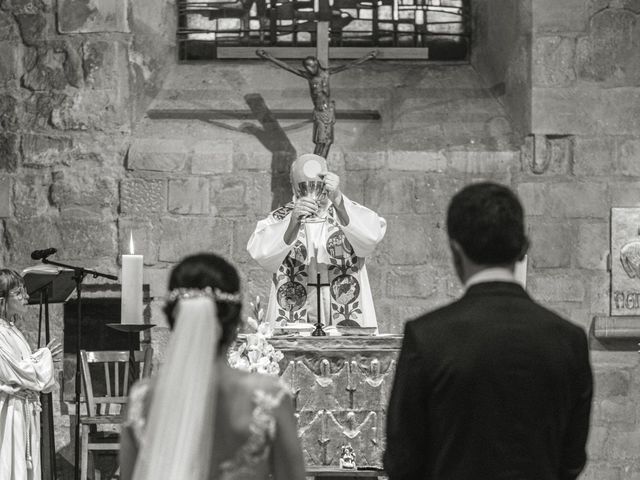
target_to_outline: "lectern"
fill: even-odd
[[[95,278],[101,277],[113,280],[117,280],[116,276],[96,271],[49,260],[45,256],[42,260],[44,265],[30,268],[23,271],[23,276],[33,274],[47,274],[56,276],[65,273],[60,278],[68,278],[69,275],[73,280],[73,287],[69,292],[76,290],[78,315],[77,313],[76,358],[75,387],[75,411],[76,415],[75,434],[75,466],[74,479],[79,480],[80,474],[79,464],[80,454],[79,447],[80,425],[79,421],[80,415],[80,392],[81,388],[80,373],[80,352],[81,348],[82,300],[81,292],[82,288],[82,283],[86,275],[91,275]],[[57,281],[51,278],[51,292],[53,295],[53,288]],[[47,283],[44,279],[41,279],[43,284],[37,285],[42,289]],[[47,254],[49,255],[55,253],[55,249],[50,249],[54,251]],[[47,303],[52,299],[47,298]],[[60,287],[61,293],[64,289]]]
[[[29,304],[39,304],[40,308],[39,313],[38,347],[41,346],[42,323],[44,319],[45,331],[45,345],[51,341],[50,334],[50,327],[49,304],[54,303],[64,303],[69,297],[75,288],[74,271],[55,267],[42,265],[25,269],[22,273],[26,289],[29,296]],[[52,394],[48,394],[41,394],[42,409],[41,414],[41,452],[42,480],[56,480],[55,448]]]

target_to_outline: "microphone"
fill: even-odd
[[[54,248],[47,248],[49,249],[40,250],[36,250],[31,253],[31,258],[34,260],[44,259],[45,258],[56,253],[58,249]]]

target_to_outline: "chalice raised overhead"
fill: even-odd
[[[303,154],[293,164],[291,170],[291,178],[296,194],[300,197],[305,197],[311,199],[319,206],[326,200],[327,194],[324,182],[321,177],[327,170],[326,162],[324,158],[315,154]],[[319,223],[324,221],[324,219],[314,215],[303,219],[303,223]]]
[[[307,181],[298,183],[298,188],[302,197],[306,197],[316,202],[319,206],[321,202],[325,200],[327,195],[324,182],[321,180],[314,180],[312,181]],[[319,223],[324,221],[324,219],[314,215],[306,217],[302,221],[302,223]]]

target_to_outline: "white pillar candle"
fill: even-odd
[[[131,233],[130,244],[130,255],[122,255],[122,261],[121,284],[122,289],[121,296],[121,323],[126,324],[139,324],[143,323],[143,294],[142,290],[143,278],[143,255],[134,255],[133,240]]]

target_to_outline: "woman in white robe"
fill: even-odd
[[[49,393],[55,385],[53,360],[62,354],[61,346],[53,340],[47,347],[32,352],[28,342],[15,324],[25,314],[28,298],[21,275],[11,270],[0,268],[0,480],[39,480],[41,476],[40,451],[40,392]]]
[[[247,245],[248,252],[273,278],[265,320],[272,325],[296,323],[315,322],[317,318],[317,303],[316,285],[320,274],[320,304],[322,323],[330,326],[334,325],[374,327],[377,334],[377,321],[364,258],[371,255],[386,233],[386,221],[371,210],[348,199],[340,190],[340,179],[336,174],[326,171],[326,164],[321,157],[308,154],[301,157],[292,166],[292,182],[294,186],[294,201],[272,212],[266,219],[259,221]],[[297,186],[303,180],[296,163],[305,161],[305,157],[315,157],[325,173],[317,175],[325,184],[327,199],[318,203],[301,195]],[[304,224],[304,218],[311,215],[321,218],[322,222]]]

